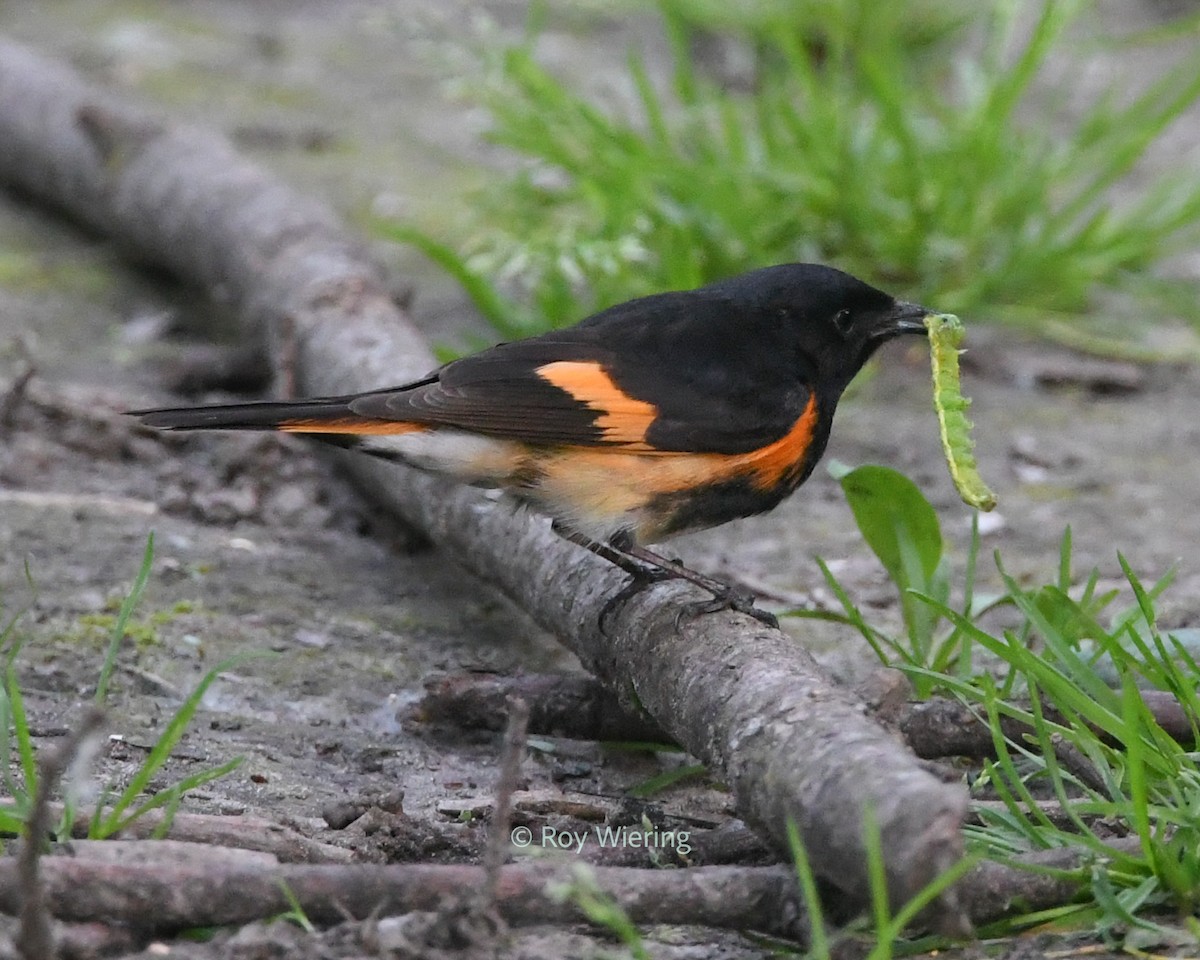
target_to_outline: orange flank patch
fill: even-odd
[[[753,483],[760,489],[767,490],[786,480],[788,474],[800,466],[812,441],[818,418],[815,397],[810,396],[804,410],[787,434],[771,444],[745,454],[721,457],[730,476],[748,470],[753,476]]]
[[[630,396],[621,390],[600,364],[581,361],[556,361],[538,368],[537,373],[545,381],[559,388],[597,413],[595,424],[602,432],[606,441],[622,444],[628,449],[653,450],[645,441],[645,433],[659,412],[654,405]]]
[[[279,430],[287,432],[311,434],[394,435],[425,431],[430,428],[426,425],[410,422],[348,417],[330,420],[314,419],[302,419],[281,421],[278,426]]]
[[[567,518],[577,528],[600,540],[632,522],[641,541],[654,542],[662,532],[662,517],[647,509],[657,495],[681,493],[744,476],[757,488],[766,492],[798,476],[813,437],[818,417],[815,399],[810,398],[806,407],[787,434],[771,444],[744,454],[692,453],[627,449],[619,451],[576,447],[542,452],[536,457],[537,479],[531,492],[555,514]]]

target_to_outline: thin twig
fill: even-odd
[[[1061,734],[1055,733],[1050,736],[1050,743],[1060,766],[1075,777],[1083,787],[1107,796],[1109,786],[1091,761],[1073,744]]]
[[[505,735],[500,773],[496,787],[494,808],[484,863],[486,879],[481,896],[482,908],[491,913],[495,908],[500,872],[511,848],[510,837],[512,818],[513,796],[516,791],[526,747],[526,736],[530,712],[528,704],[521,698],[512,698],[509,703],[509,720]]]
[[[992,731],[984,717],[969,705],[945,698],[934,698],[924,702],[905,704],[893,721],[912,750],[920,757],[927,759],[957,756],[978,758],[994,756],[995,746]],[[1195,739],[1194,729],[1182,705],[1173,695],[1164,691],[1143,691],[1143,699],[1155,720],[1169,736],[1184,745],[1191,745]],[[1009,741],[1023,742],[1033,728],[1015,717],[1001,716],[1001,731]],[[1049,703],[1043,703],[1045,719],[1051,722],[1064,722]],[[1112,744],[1117,742],[1109,732],[1093,727],[1094,733],[1106,743]],[[1028,708],[1028,704],[1017,701],[1017,708]],[[1088,782],[1093,785],[1099,782],[1092,778]]]
[[[15,349],[20,358],[20,369],[0,398],[0,430],[7,431],[11,429],[15,421],[16,413],[24,401],[28,385],[36,373],[36,368],[27,344],[23,339],[19,338],[15,340]]]
[[[437,910],[464,891],[476,889],[485,882],[484,869],[475,866],[414,864],[288,865],[261,869],[194,866],[189,863],[109,863],[63,856],[46,858],[42,864],[47,906],[52,915],[66,921],[123,924],[140,935],[165,935],[192,927],[237,925],[280,914],[293,906],[283,891],[288,889],[313,924],[344,922],[347,911],[355,918],[394,916]],[[673,870],[592,867],[596,883],[636,925],[664,923],[757,931],[795,939],[803,936],[804,916],[792,867],[707,867]],[[977,924],[992,922],[1012,912],[1044,909],[1071,901],[1086,880],[1078,871],[1099,856],[1093,849],[1064,848],[1013,857],[1008,863],[983,862],[974,868],[955,887],[968,916]],[[570,879],[574,862],[556,863],[543,860],[505,865],[501,871],[496,905],[505,922],[514,926],[585,921],[575,905],[553,899],[547,888]],[[23,883],[17,864],[0,858],[0,911],[12,913],[21,908]],[[1138,851],[1138,837],[1112,839],[1107,845],[1114,853]]]
[[[18,862],[18,873],[21,891],[20,928],[16,942],[17,949],[25,960],[54,960],[56,950],[47,895],[42,883],[39,867],[43,844],[52,829],[50,800],[64,774],[77,759],[88,740],[98,734],[104,719],[103,710],[91,705],[85,712],[78,725],[57,748],[45,754],[38,763],[39,775],[32,809],[28,819]]]
[[[353,850],[314,840],[301,834],[292,828],[272,820],[246,815],[221,815],[180,812],[169,818],[163,810],[149,810],[121,828],[119,836],[124,839],[147,839],[159,837],[166,839],[271,853],[284,863],[349,863],[354,857]],[[94,812],[90,807],[76,808],[70,836],[79,840],[86,837]],[[60,803],[49,803],[47,812],[52,823],[62,818],[64,806]],[[10,798],[0,797],[0,805],[11,803]]]

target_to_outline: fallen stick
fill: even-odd
[[[528,701],[531,710],[530,733],[581,739],[670,743],[665,733],[643,712],[629,707],[595,677],[576,674],[522,674],[514,676],[464,673],[443,675],[427,681],[425,695],[411,710],[418,720],[453,725],[462,729],[498,730],[503,727],[505,697],[518,696]],[[951,757],[990,758],[996,754],[991,727],[980,713],[960,701],[938,696],[925,701],[874,704],[861,688],[859,693],[882,722],[897,729],[916,756],[929,760]],[[1169,736],[1188,746],[1195,740],[1189,719],[1176,697],[1164,691],[1144,690],[1141,695],[1156,721]],[[1033,729],[1015,718],[1001,717],[1001,730],[1010,741],[1022,742]],[[1049,719],[1059,719],[1048,704],[1042,707]],[[1027,702],[1016,701],[1017,708],[1028,708]],[[1116,741],[1100,730],[1107,743]]]
[[[451,865],[285,865],[264,869],[225,867],[210,859],[201,866],[161,861],[124,863],[53,855],[40,861],[46,908],[55,918],[75,923],[123,924],[141,936],[164,935],[195,927],[239,925],[291,910],[289,891],[309,919],[324,926],[351,919],[436,911],[486,882],[484,867]],[[500,916],[511,926],[585,921],[577,906],[558,892],[583,876],[588,884],[612,898],[634,924],[694,925],[758,931],[807,943],[807,920],[791,867],[701,867],[685,870],[589,867],[576,863],[537,861],[507,865],[500,870],[495,904]],[[1082,874],[1071,876],[1097,855],[1077,848],[1041,851],[1014,858],[1012,865],[988,862],[975,866],[958,885],[967,916],[977,925],[997,920],[1014,910],[1034,911],[1069,902],[1086,882]],[[12,858],[0,860],[0,912],[11,914],[20,908],[22,893],[19,867]],[[1121,838],[1109,842],[1114,852],[1137,854],[1138,838]]]
[[[606,617],[607,634],[600,629],[601,615],[624,582],[624,574],[556,536],[539,519],[444,480],[359,457],[345,463],[371,497],[395,511],[468,569],[500,588],[570,647],[585,665],[623,696],[641,703],[668,735],[712,768],[731,787],[742,815],[786,851],[788,822],[795,821],[817,872],[857,900],[866,900],[869,887],[862,828],[869,810],[879,827],[890,897],[904,902],[961,855],[966,790],[933,778],[824,674],[794,639],[730,611],[675,624],[683,605],[701,598],[693,587],[661,583],[634,596]],[[165,125],[145,112],[96,93],[73,73],[12,42],[0,41],[0,179],[113,237],[134,255],[205,289],[237,310],[251,339],[263,338],[278,370],[306,394],[346,393],[405,381],[434,366],[430,354],[389,296],[379,272],[326,208],[300,196],[237,154],[226,140],[202,130]],[[948,897],[939,906],[944,927],[963,931],[957,909]]]
[[[285,863],[348,863],[354,859],[353,851],[342,847],[316,841],[287,826],[264,818],[244,815],[217,815],[177,812],[162,839],[234,848],[272,854]],[[162,811],[152,809],[122,828],[119,836],[132,839],[150,839],[160,835],[165,817]],[[85,837],[90,812],[81,812],[74,822],[72,836]]]
[[[433,865],[284,866],[273,869],[221,869],[208,864],[196,869],[183,864],[113,864],[60,856],[43,858],[42,869],[47,905],[57,918],[75,922],[99,921],[127,925],[143,934],[165,934],[196,927],[243,924],[289,911],[289,891],[310,921],[327,926],[344,920],[436,910],[485,884],[484,867]],[[595,882],[638,924],[667,923],[760,931],[797,940],[804,936],[793,873],[785,867],[716,867],[685,870],[644,870],[614,867],[588,867]],[[539,862],[504,866],[500,872],[495,904],[504,921],[515,926],[543,923],[577,923],[587,919],[576,906],[553,895],[554,883],[569,883],[578,866]],[[11,914],[19,904],[19,880],[11,859],[0,861],[0,911]]]
[[[485,882],[478,894],[477,909],[486,912],[494,910],[498,902],[498,892],[501,870],[512,848],[513,798],[520,777],[521,765],[526,753],[529,710],[524,700],[515,699],[510,703],[508,724],[505,735],[500,773],[496,787],[496,796],[488,828],[487,846],[484,857]]]
[[[354,859],[353,850],[313,840],[282,824],[263,818],[241,815],[218,815],[176,812],[163,839],[269,853],[286,863],[348,863]],[[150,810],[128,823],[116,836],[126,839],[151,839],[159,836],[167,817],[163,810]],[[87,808],[76,810],[70,836],[77,839],[86,839],[93,812]],[[63,804],[53,803],[48,806],[50,821],[60,823],[63,813]],[[12,799],[0,797],[0,805],[11,804]]]
[[[991,728],[980,712],[961,702],[944,698],[934,698],[924,702],[904,704],[888,722],[893,722],[917,757],[929,759],[957,756],[979,758],[995,756],[995,744]],[[1155,720],[1167,734],[1181,744],[1191,746],[1195,741],[1191,720],[1178,700],[1167,691],[1145,690],[1140,693]],[[1026,741],[1033,728],[1014,717],[1002,716],[1001,731],[1010,742],[1020,743]],[[1043,704],[1043,713],[1049,722],[1065,723],[1049,704]],[[1096,729],[1096,733],[1108,744],[1119,743],[1106,731]],[[1017,702],[1016,706],[1028,708],[1028,704]]]
[[[1085,887],[1086,877],[1068,875],[1100,857],[1095,853],[1077,848],[1059,848],[1027,854],[1012,860],[1031,868],[1024,870],[997,862],[980,862],[958,884],[961,902],[968,916],[978,925],[999,919],[1014,911],[1031,913],[1068,903]],[[1113,851],[1135,856],[1140,850],[1140,841],[1136,836],[1111,839],[1108,844]]]
[[[144,945],[128,928],[98,922],[83,924],[58,924],[56,931],[58,955],[63,960],[91,960],[136,955]]]
[[[778,855],[766,848],[757,834],[736,819],[712,830],[691,832],[687,842],[691,848],[685,857],[676,853],[674,848],[640,848],[629,846],[603,846],[598,844],[585,846],[580,856],[591,863],[600,865],[650,868],[680,864],[685,858],[688,864],[715,865],[764,866],[778,862]]]
[[[425,694],[411,711],[421,721],[447,724],[463,730],[475,729],[498,730],[503,727],[508,697],[519,697],[530,706],[529,729],[531,733],[590,740],[659,743],[668,743],[667,735],[644,712],[630,709],[607,687],[593,677],[579,674],[522,674],[514,676],[471,673],[440,676],[426,681]]]

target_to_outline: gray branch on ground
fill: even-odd
[[[528,702],[531,712],[529,727],[531,733],[601,741],[634,741],[662,744],[670,739],[645,713],[624,702],[609,688],[591,676],[558,674],[521,674],[514,676],[466,673],[441,675],[426,680],[424,697],[411,709],[412,716],[424,722],[443,723],[462,729],[502,730],[508,697],[520,697]]]
[[[69,855],[41,858],[46,907],[56,918],[73,923],[124,925],[141,936],[162,935],[202,926],[231,926],[280,915],[292,908],[290,893],[311,921],[324,925],[354,919],[436,911],[485,883],[484,867],[461,865],[310,865],[258,863],[269,855],[234,851],[207,852],[201,845],[155,841],[107,841],[81,845]],[[590,866],[541,860],[502,867],[494,906],[509,925],[583,922],[578,906],[558,891],[581,883],[612,898],[634,923],[709,926],[762,932],[808,942],[805,914],[791,867],[717,866],[675,870]],[[1001,918],[1015,907],[1032,912],[1069,902],[1085,882],[1079,870],[1098,854],[1077,848],[1042,851],[1014,858],[1011,865],[985,862],[975,866],[960,885],[968,917],[979,925]],[[19,866],[12,859],[0,860],[0,912],[16,913],[22,898]],[[1137,837],[1111,841],[1113,853],[1137,853]]]
[[[517,695],[530,703],[530,733],[585,739],[665,743],[667,735],[642,711],[620,700],[612,690],[591,676],[559,674],[523,674],[512,676],[472,673],[433,676],[425,684],[425,694],[411,709],[412,716],[422,721],[452,725],[462,729],[500,730],[504,724],[506,698]],[[987,758],[995,756],[995,741],[986,717],[968,704],[938,696],[922,702],[903,699],[895,703],[879,703],[861,685],[857,690],[874,716],[897,731],[917,757],[928,760],[952,757]],[[1195,741],[1189,720],[1178,699],[1166,692],[1147,690],[1141,694],[1154,719],[1169,736],[1188,746]],[[1014,717],[1001,717],[1001,731],[1010,742],[1021,743],[1031,728]],[[1060,720],[1047,703],[1042,709],[1050,719]],[[1017,708],[1028,710],[1028,702],[1016,701]],[[908,696],[907,683],[899,695]],[[1098,731],[1110,743],[1112,736]]]
[[[224,867],[214,863],[114,862],[59,856],[42,859],[45,898],[57,918],[73,922],[99,921],[130,926],[143,934],[165,934],[196,927],[237,925],[288,912],[290,893],[312,922],[324,925],[344,921],[436,910],[485,884],[485,868],[465,865],[282,865],[274,868]],[[789,867],[700,867],[684,871],[535,863],[506,865],[500,872],[495,905],[504,921],[515,926],[543,923],[578,923],[587,920],[577,905],[555,895],[555,884],[570,885],[580,868],[587,870],[596,888],[611,896],[635,923],[693,925],[758,931],[805,941],[801,911]],[[0,911],[11,913],[18,907],[20,886],[14,862],[0,859]]]
[[[64,741],[39,757],[36,791],[14,867],[21,927],[15,944],[23,960],[52,960],[58,953],[50,918],[49,897],[42,882],[40,867],[44,842],[52,829],[50,796],[58,789],[59,782],[82,752],[86,753],[86,742],[97,739],[104,716],[100,708],[92,704]]]
[[[285,863],[349,863],[353,858],[353,850],[313,840],[291,828],[264,818],[246,815],[222,815],[178,812],[171,816],[160,809],[147,811],[123,827],[117,836],[126,839],[148,839],[155,837],[186,842],[269,853]],[[76,809],[71,827],[71,836],[80,840],[87,838],[94,811],[89,808]],[[62,820],[64,806],[60,803],[50,803],[47,808],[51,822],[56,824]],[[13,803],[12,798],[0,796],[0,806]]]
[[[788,821],[794,819],[818,873],[858,900],[869,890],[862,829],[869,810],[879,826],[891,896],[902,902],[961,855],[966,796],[964,788],[939,782],[827,677],[794,639],[732,611],[689,620],[675,628],[681,605],[701,598],[695,588],[667,582],[637,594],[607,618],[608,634],[599,627],[601,613],[623,584],[625,575],[558,537],[539,518],[443,480],[363,458],[346,463],[367,493],[419,529],[471,572],[499,587],[573,650],[587,668],[650,714],[669,736],[707,764],[732,788],[740,814],[786,851]],[[433,367],[432,355],[389,296],[380,272],[327,208],[298,194],[239,155],[226,140],[208,131],[165,124],[143,110],[98,93],[69,70],[14,43],[0,40],[0,180],[113,237],[123,248],[232,306],[304,394],[338,394],[402,382]],[[948,898],[939,907],[944,928],[962,930],[958,910]]]

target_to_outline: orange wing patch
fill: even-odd
[[[301,419],[282,421],[278,424],[278,429],[285,432],[309,434],[391,435],[396,435],[424,431],[430,428],[422,424],[400,421],[393,421],[352,417],[344,417],[337,419],[326,420],[318,419]]]
[[[649,451],[654,450],[645,440],[646,431],[658,414],[657,408],[652,404],[630,396],[621,390],[600,364],[578,361],[556,361],[537,368],[538,376],[598,413],[594,424],[602,431],[604,440],[624,445],[626,449]]]

